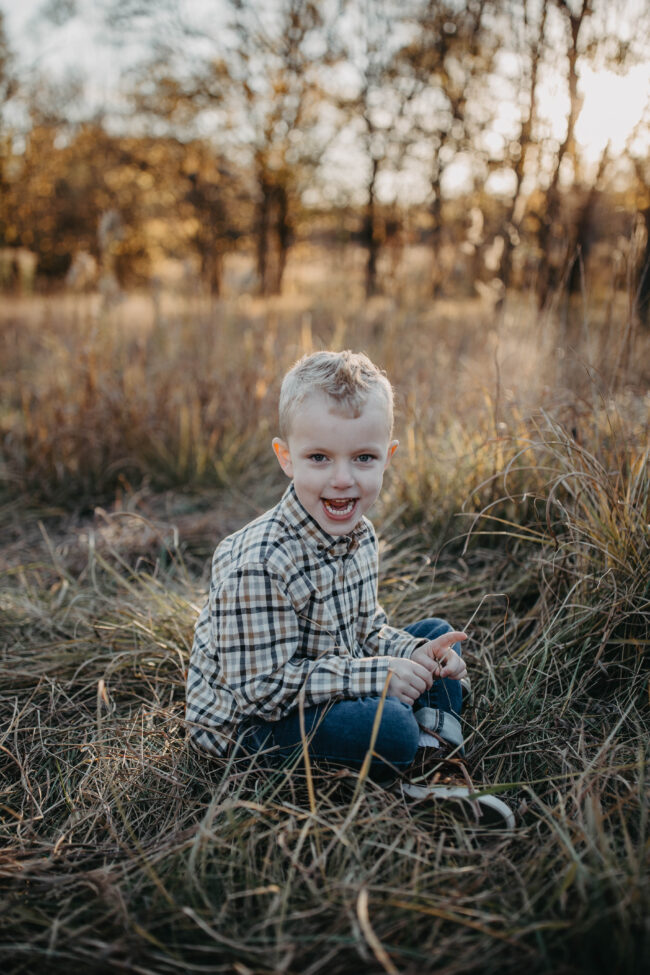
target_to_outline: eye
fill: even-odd
[[[365,453],[358,455],[357,460],[360,462],[365,464],[370,463],[376,459],[375,455],[368,453]]]
[[[324,454],[320,453],[314,453],[309,455],[309,459],[317,463],[322,463],[328,459]]]

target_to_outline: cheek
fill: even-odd
[[[377,496],[380,492],[382,487],[383,479],[383,471],[380,471],[372,480],[372,486],[369,490]]]
[[[295,481],[300,484],[303,490],[320,494],[320,492],[324,479],[319,473],[309,469],[297,470],[294,476]]]
[[[370,471],[366,471],[364,475],[361,478],[362,483],[368,486],[369,489],[375,486],[380,487],[382,483],[384,474],[383,468],[377,467]]]

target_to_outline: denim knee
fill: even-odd
[[[419,733],[419,728],[411,707],[394,697],[387,697],[384,702],[383,711],[379,730],[375,744],[374,751],[386,761],[395,766],[400,767],[407,767],[413,762],[418,747]]]
[[[434,617],[420,620],[412,624],[407,625],[404,630],[412,636],[429,640],[433,640],[446,633],[453,631],[453,628],[449,622],[441,618]],[[460,643],[455,643],[454,648],[460,657],[462,655]]]
[[[438,636],[444,633],[449,632],[453,629],[449,622],[442,618],[434,617],[421,619],[403,628],[414,636],[414,631],[418,631],[418,635],[426,636],[428,633],[433,632]],[[432,639],[436,639],[433,635]]]

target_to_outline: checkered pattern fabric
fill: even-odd
[[[388,673],[390,656],[409,656],[416,647],[426,642],[387,625],[386,615],[377,601],[377,540],[371,523],[365,517],[350,535],[335,537],[326,534],[299,503],[292,484],[278,505],[225,540],[217,548],[213,560],[209,598],[197,622],[187,682],[187,719],[193,744],[222,756],[236,738],[238,725],[244,716],[258,716],[267,721],[279,720],[303,701],[306,707],[332,700],[381,694]]]

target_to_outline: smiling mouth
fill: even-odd
[[[358,499],[354,498],[340,499],[329,499],[323,498],[322,502],[326,511],[331,517],[338,518],[344,518],[349,516],[354,510],[357,504]]]

